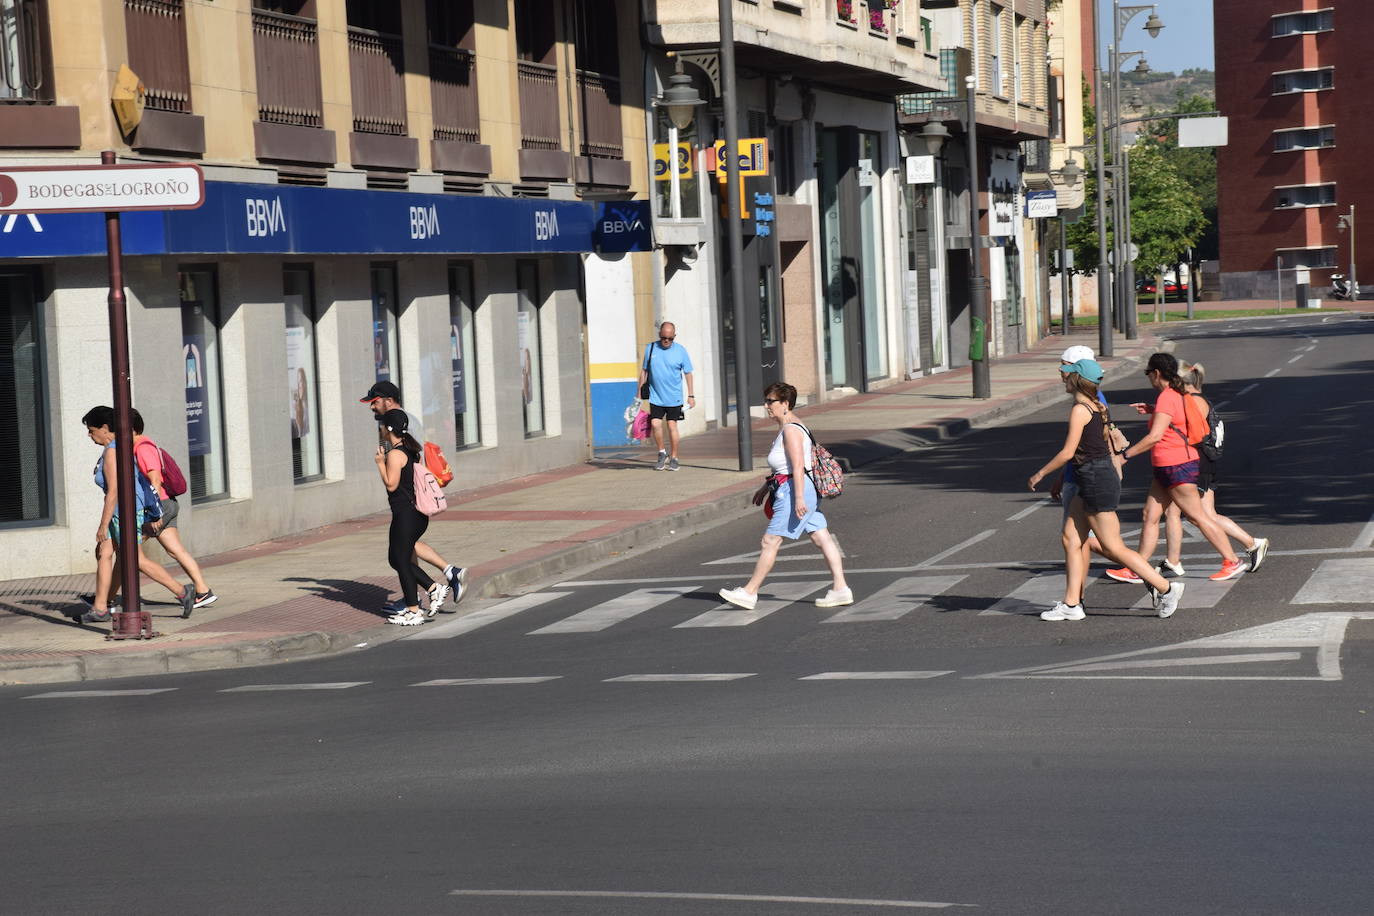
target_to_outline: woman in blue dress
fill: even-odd
[[[756,506],[771,496],[769,524],[762,538],[761,549],[753,575],[744,586],[719,590],[720,596],[732,604],[748,610],[755,608],[759,590],[773,566],[784,538],[795,540],[806,534],[821,551],[832,575],[832,588],[814,603],[819,607],[835,607],[853,604],[853,595],[845,579],[839,546],[828,530],[826,518],[819,508],[820,499],[810,475],[813,460],[810,433],[793,412],[797,396],[796,388],[784,383],[775,383],[766,388],[764,402],[766,414],[780,427],[767,458],[772,474],[753,498]]]

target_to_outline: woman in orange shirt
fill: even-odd
[[[1184,403],[1185,386],[1175,357],[1167,353],[1155,353],[1149,359],[1145,374],[1159,394],[1153,407],[1143,403],[1134,403],[1138,413],[1152,415],[1149,432],[1123,453],[1126,459],[1150,450],[1154,474],[1145,509],[1139,553],[1148,558],[1157,542],[1159,517],[1173,504],[1197,527],[1223,558],[1223,567],[1208,578],[1216,581],[1227,580],[1241,573],[1245,566],[1236,556],[1225,533],[1214,517],[1204,508],[1198,488],[1200,456],[1196,448],[1190,445],[1181,430],[1186,426]],[[1108,575],[1120,581],[1133,581],[1130,570],[1110,570]]]

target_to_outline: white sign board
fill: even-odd
[[[876,178],[873,165],[873,160],[868,158],[862,158],[858,160],[858,183],[860,187],[873,187],[876,183]]]
[[[905,157],[906,173],[906,183],[915,185],[935,183],[935,157],[930,155],[914,155]]]
[[[1224,117],[1204,117],[1202,118],[1181,118],[1178,123],[1178,144],[1180,148],[1226,146],[1228,142],[1228,119]]]
[[[1056,217],[1058,213],[1057,196],[1056,192],[1052,190],[1034,190],[1026,192],[1026,217],[1030,219],[1039,219]]]
[[[204,173],[194,164],[155,164],[59,166],[0,168],[0,213],[67,212],[101,212],[141,210],[194,209],[204,203]]]

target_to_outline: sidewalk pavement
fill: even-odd
[[[159,637],[149,640],[107,641],[108,625],[80,624],[64,616],[84,593],[94,592],[94,574],[0,581],[0,683],[56,682],[257,665],[368,647],[416,632],[414,628],[386,625],[380,605],[398,593],[397,579],[386,562],[387,511],[200,560],[207,581],[221,598],[184,621],[172,596],[145,579],[142,591]],[[653,442],[642,447],[599,451],[592,461],[450,496],[450,509],[431,523],[424,540],[451,562],[469,568],[469,595],[460,611],[472,610],[480,598],[513,594],[566,571],[649,545],[667,535],[733,519],[753,510],[748,499],[766,474],[765,456],[776,430],[771,421],[759,420],[753,426],[754,472],[738,472],[737,428],[718,429],[683,440],[680,472],[655,472]],[[800,410],[820,441],[855,469],[902,451],[928,446],[1006,417],[1065,398],[1057,376],[1058,354],[1069,344],[1097,345],[1096,331],[1049,337],[1028,352],[992,362],[992,399],[973,401],[969,368],[907,381]],[[1138,341],[1116,337],[1113,358],[1102,360],[1109,382],[1131,374],[1157,346],[1146,330]],[[184,535],[192,550],[196,541],[192,528]]]

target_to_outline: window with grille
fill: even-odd
[[[1279,187],[1275,189],[1275,208],[1282,209],[1330,205],[1335,203],[1335,191],[1336,187],[1334,183]]]
[[[1281,72],[1273,74],[1273,85],[1272,92],[1274,95],[1332,89],[1334,85],[1334,69],[1330,67],[1324,68]]]
[[[1335,146],[1334,135],[1334,124],[1325,126],[1298,128],[1274,131],[1275,151],[1283,151],[1326,148]]]
[[[1272,18],[1272,36],[1277,38],[1292,35],[1333,30],[1334,9],[1325,9],[1320,11],[1297,12],[1277,15]]]

